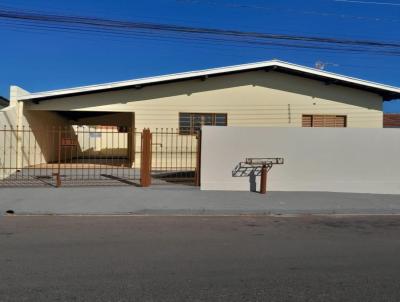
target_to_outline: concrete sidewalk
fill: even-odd
[[[201,191],[196,188],[184,186],[154,186],[146,189],[128,186],[124,187],[114,187],[42,188],[0,188],[0,214],[4,214],[8,210],[13,210],[17,214],[89,214],[100,215],[115,214],[188,215],[218,215],[267,214],[400,214],[400,195],[384,195],[308,192],[269,192],[267,196],[260,195],[256,193],[238,192],[221,192]]]

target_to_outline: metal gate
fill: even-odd
[[[156,184],[163,183],[174,183],[199,185],[200,169],[200,134],[192,135],[184,134],[180,134],[179,130],[171,129],[156,129],[156,131],[150,134],[151,138],[152,151],[151,152],[151,171],[152,183]]]
[[[148,130],[140,132],[125,127],[105,126],[69,126],[67,127],[56,127],[48,129],[13,128],[3,127],[0,131],[0,186],[44,186],[113,185],[126,185],[147,186],[151,184],[171,184],[176,183],[195,184],[199,174],[198,137],[182,135],[177,131],[160,129],[152,133]]]

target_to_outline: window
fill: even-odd
[[[342,128],[347,127],[347,116],[341,115],[303,115],[302,118],[302,127],[325,127]]]
[[[201,126],[207,125],[212,126],[227,126],[227,114],[217,113],[179,113],[179,124],[180,134],[192,135],[197,133],[201,128]]]

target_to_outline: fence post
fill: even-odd
[[[135,138],[136,133],[135,128],[128,128],[128,154],[129,164],[129,168],[134,168],[135,158],[135,152],[136,136]]]
[[[59,127],[58,130],[58,148],[57,153],[58,151],[57,160],[57,173],[52,174],[55,176],[56,176],[56,186],[57,188],[61,187],[61,162],[62,136],[61,127]]]
[[[150,131],[150,129],[144,129],[142,135],[142,150],[141,155],[140,182],[142,187],[149,187],[151,184],[151,151],[152,153],[151,144],[151,139],[152,135]]]
[[[202,138],[202,134],[201,130],[200,130],[197,135],[197,141],[196,160],[195,181],[195,186],[200,187],[201,185],[201,148]]]
[[[262,194],[266,194],[267,192],[267,176],[268,172],[267,167],[266,165],[263,165],[261,171],[260,189],[260,193]]]

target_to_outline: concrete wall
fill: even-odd
[[[19,138],[16,132],[6,130],[16,129],[18,124],[18,103],[15,98],[18,96],[18,92],[13,86],[11,89],[11,97],[9,106],[1,109],[0,112],[0,174],[0,180],[15,172],[15,170],[7,169],[10,167],[16,167],[20,161],[21,155],[19,148]]]
[[[202,152],[202,163],[201,186],[202,190],[230,190],[247,191],[251,188],[249,178],[232,178],[232,171],[236,165],[247,157],[282,157],[286,160],[284,166],[276,166],[270,171],[268,184],[269,190],[278,191],[316,191],[400,194],[400,129],[342,129],[302,128],[295,129],[281,128],[204,127],[203,131]]]
[[[339,114],[348,116],[348,127],[365,127],[382,128],[383,115],[382,110],[382,98],[376,94],[335,85],[327,85],[322,82],[276,72],[255,71],[251,72],[207,79],[206,81],[196,80],[144,87],[140,89],[130,89],[62,98],[56,100],[44,101],[39,104],[27,102],[25,106],[27,110],[67,110],[118,112],[135,112],[135,128],[140,129],[149,127],[153,130],[157,128],[177,128],[179,124],[179,112],[185,112],[228,113],[228,126],[250,126],[301,127],[302,114]]]
[[[17,148],[17,137],[14,133],[5,132],[5,128],[6,129],[16,128],[17,115],[17,111],[15,106],[11,107],[10,106],[0,110],[0,179],[1,179],[9,175],[13,171],[4,169],[8,166],[13,165],[17,162]],[[8,140],[8,144],[4,143]],[[14,145],[14,148],[10,147]]]

